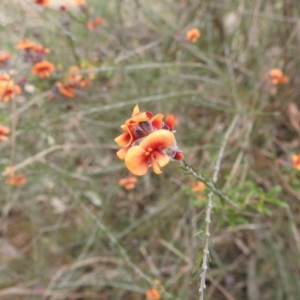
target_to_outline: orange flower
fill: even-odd
[[[86,24],[87,28],[91,30],[92,30],[96,27],[102,24],[102,19],[100,17],[96,17],[93,21],[88,21]]]
[[[20,175],[10,176],[6,181],[6,183],[10,185],[17,186],[18,186],[22,185],[26,183],[26,176],[22,174],[18,174]]]
[[[50,49],[46,48],[42,45],[36,44],[38,45],[35,45],[32,49],[37,53],[46,54],[50,52]]]
[[[40,53],[45,54],[50,52],[50,50],[49,49],[44,47],[43,45],[37,44],[36,43],[29,40],[30,39],[26,39],[21,41],[16,45],[16,47],[17,49],[22,50],[28,50],[26,51],[32,50],[36,52],[36,53]]]
[[[279,69],[273,69],[269,71],[269,75],[271,78],[272,85],[273,84],[275,85],[280,84],[285,84],[289,82],[289,77],[284,75],[282,71]]]
[[[164,117],[161,113],[154,116],[151,112],[140,112],[137,104],[133,110],[132,117],[126,120],[126,122],[121,127],[125,132],[116,138],[115,141],[121,148],[117,153],[118,158],[125,161],[127,167],[134,175],[143,175],[147,172],[149,163],[153,168],[155,173],[161,173],[160,168],[164,166],[168,163],[170,158],[172,159],[179,160],[183,159],[183,155],[177,146],[173,132],[174,125],[176,120],[174,116],[167,117],[166,123],[162,122]]]
[[[22,50],[27,50],[34,49],[36,46],[36,44],[28,39],[23,39],[25,40],[21,40],[16,46],[17,49]]]
[[[161,298],[160,299],[160,294],[157,289],[156,289],[154,287],[150,288],[146,293],[146,296],[147,300],[160,300]]]
[[[91,30],[93,30],[95,26],[94,27],[94,22],[90,21],[89,20],[86,24],[86,27]]]
[[[50,0],[34,0],[35,3],[43,6],[47,6],[49,4]]]
[[[300,170],[300,153],[296,155],[293,155],[292,157],[292,161],[294,168],[297,168],[295,169]]]
[[[124,187],[126,190],[130,190],[134,188],[136,183],[137,183],[137,178],[134,176],[130,176],[132,177],[122,178],[119,180],[119,185],[124,186]]]
[[[43,78],[50,77],[50,75],[55,69],[54,65],[51,62],[47,61],[42,61],[37,63],[33,66],[32,71],[33,74],[37,74],[40,78]]]
[[[85,78],[80,74],[79,75],[80,68],[76,66],[72,66],[69,71],[69,73],[66,79],[62,82],[56,82],[55,86],[57,87],[60,93],[70,98],[74,98],[75,96],[74,88],[81,88],[86,87],[91,85],[91,83]]]
[[[129,171],[135,175],[141,176],[147,173],[149,165],[150,164],[156,174],[160,174],[161,172],[160,168],[163,167],[169,163],[169,156],[164,152],[168,152],[168,148],[172,148],[175,143],[175,139],[174,134],[167,130],[162,129],[154,132],[145,137],[138,146],[133,146],[130,148],[128,150],[125,157],[125,164]]]
[[[8,139],[7,135],[10,131],[11,130],[7,127],[2,125],[0,125],[0,141],[7,141]]]
[[[74,5],[78,6],[82,6],[86,4],[86,1],[84,0],[75,0],[73,1]]]
[[[96,17],[94,20],[94,24],[97,25],[101,25],[103,21],[102,20],[100,17]]]
[[[8,74],[0,74],[0,101],[7,102],[16,95],[21,93],[21,88],[17,85],[15,83],[10,77]]]
[[[187,30],[186,36],[187,40],[193,43],[195,43],[201,35],[201,32],[196,28],[194,28],[192,29],[188,31]]]
[[[57,82],[55,85],[58,89],[60,93],[70,98],[74,98],[75,96],[75,95],[74,91],[72,87],[68,85],[64,85],[60,82]]]
[[[72,66],[69,71],[69,73],[68,77],[66,81],[66,84],[71,86],[73,87],[77,86],[82,87],[86,87],[91,85],[89,81],[86,79],[80,74],[79,75],[80,68],[76,66]]]
[[[193,192],[201,192],[205,190],[206,186],[203,182],[199,181],[197,182],[192,184],[191,187]]]
[[[7,53],[4,53],[0,54],[0,64],[3,64],[4,63],[11,58],[11,54]]]

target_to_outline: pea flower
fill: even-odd
[[[147,289],[146,295],[146,299],[149,300],[159,300],[161,299],[159,291],[153,287],[151,287],[148,291]]]
[[[121,148],[117,153],[118,159],[124,160],[125,164],[129,171],[135,175],[141,176],[147,173],[149,166],[152,166],[154,172],[157,174],[161,174],[161,168],[167,165],[171,159],[177,160],[181,160],[184,156],[177,146],[173,128],[177,120],[174,116],[168,116],[165,123],[163,122],[164,114],[158,114],[154,116],[151,112],[140,112],[137,104],[133,110],[132,117],[126,120],[125,123],[121,127],[125,132],[116,138],[115,141]]]
[[[292,156],[292,162],[295,169],[300,170],[300,153],[298,154],[296,154]]]
[[[9,53],[0,53],[0,64],[4,64],[11,58],[11,54]]]
[[[124,187],[127,190],[135,189],[134,188],[137,182],[137,177],[135,176],[129,176],[131,177],[121,178],[119,181],[119,185]]]
[[[269,75],[271,79],[272,84],[276,85],[281,84],[287,84],[289,81],[289,77],[285,75],[284,74],[281,69],[273,69],[269,71]]]
[[[10,75],[6,74],[0,74],[0,101],[7,102],[15,96],[21,93],[21,88],[11,79]]]
[[[192,43],[194,43],[200,38],[201,34],[201,32],[196,28],[194,28],[192,29],[188,31],[187,30],[186,36],[187,40]]]
[[[55,69],[55,67],[51,62],[47,61],[40,61],[34,65],[32,69],[32,73],[37,75],[41,78],[51,77],[50,76],[50,75]]]

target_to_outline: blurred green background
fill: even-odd
[[[239,210],[214,196],[211,229],[209,269],[207,279],[206,299],[219,300],[300,299],[300,246],[299,229],[300,173],[291,164],[291,156],[300,152],[299,72],[300,22],[300,2],[295,0],[216,1],[212,0],[153,1],[137,0],[89,0],[86,7],[73,7],[70,1],[52,1],[48,8],[35,5],[32,1],[2,0],[0,6],[0,51],[14,55],[7,66],[0,65],[1,71],[13,74],[16,80],[26,79],[22,94],[7,103],[0,102],[0,123],[11,128],[10,141],[0,143],[0,159],[1,171],[10,166],[16,166],[17,172],[26,175],[26,184],[16,187],[6,184],[2,175],[0,187],[0,299],[90,299],[135,300],[146,299],[145,293],[158,279],[163,287],[161,299],[198,299],[199,279],[203,249],[205,212],[208,188],[201,199],[190,189],[196,180],[173,162],[166,166],[160,176],[150,171],[138,180],[135,189],[127,191],[117,183],[128,174],[123,162],[116,157],[117,146],[113,140],[122,133],[120,127],[131,115],[133,107],[138,103],[141,111],[176,115],[180,123],[176,127],[176,138],[187,162],[208,179],[212,177],[224,135],[234,117],[239,118],[228,141],[221,165],[217,187],[239,204]],[[31,66],[14,46],[23,38],[28,38],[52,50],[46,57],[57,67],[51,78],[41,79],[31,74]],[[91,86],[78,91],[74,100],[57,94],[55,98],[49,97],[56,81],[62,79],[73,65],[92,69],[95,76]],[[282,69],[290,79],[287,85],[272,85],[267,73],[274,68]],[[186,31],[198,27],[202,36],[194,44],[186,40]],[[99,16],[104,22],[90,31],[85,24]],[[66,11],[59,7],[66,4]]]

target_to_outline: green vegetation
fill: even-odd
[[[13,56],[7,64],[0,64],[1,73],[9,73],[22,88],[22,93],[7,102],[0,101],[0,125],[10,127],[9,141],[0,141],[0,165],[2,174],[0,184],[0,299],[84,299],[139,300],[146,299],[145,293],[159,280],[161,284],[161,299],[200,300],[199,290],[206,246],[208,250],[205,299],[227,300],[298,300],[300,292],[300,244],[299,229],[300,174],[290,158],[300,152],[299,51],[299,25],[300,7],[297,1],[266,0],[262,1],[201,1],[89,0],[86,8],[40,7],[30,1],[4,0],[0,12],[0,53],[9,52]],[[184,153],[184,163],[170,162],[158,176],[150,169],[145,176],[139,177],[134,189],[128,190],[119,185],[119,180],[128,176],[128,170],[115,154],[119,148],[113,140],[123,132],[120,127],[131,115],[136,103],[142,111],[175,115],[180,123],[175,127],[177,144]],[[32,63],[24,60],[24,53],[14,47],[25,37],[51,50],[45,56],[56,68],[49,78],[41,78],[31,73]],[[67,84],[71,66],[81,66],[80,73],[91,85],[74,87],[75,97],[70,99],[58,89],[57,82]],[[26,177],[26,183],[18,186],[7,184],[6,167],[14,167],[15,173]],[[281,69],[290,80],[285,84],[276,84],[269,75],[271,69]],[[198,180],[194,173],[204,178],[208,187],[199,194],[192,190],[192,184]],[[186,32],[193,28],[200,29],[201,37],[193,44],[186,39]],[[89,30],[85,24],[100,16],[102,23]],[[210,208],[209,235],[207,239],[207,212]]]

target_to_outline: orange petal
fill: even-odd
[[[174,129],[174,125],[177,125],[178,123],[178,119],[173,115],[168,115],[166,118],[165,124],[167,125],[170,131],[172,131]]]
[[[134,116],[127,120],[126,119],[126,123],[125,123],[127,126],[138,125],[138,123],[146,121],[149,119],[148,113],[146,112],[141,112],[143,113],[138,113],[134,115]]]
[[[115,137],[115,142],[116,142],[118,146],[123,147],[127,145],[130,141],[131,140],[131,136],[129,132],[126,132],[122,134],[116,138]]]
[[[132,116],[133,116],[139,113],[140,111],[139,112],[139,107],[140,106],[136,105],[133,110]]]
[[[152,125],[157,129],[161,129],[162,127],[163,122],[162,122],[164,115],[162,114],[158,114],[154,116],[151,120]]]
[[[148,170],[148,164],[149,166],[148,160],[149,156],[145,155],[145,150],[139,146],[134,146],[130,148],[126,154],[125,160],[125,164],[129,171],[135,175],[140,176],[146,174]]]
[[[160,174],[162,173],[160,169],[160,167],[163,167],[168,164],[169,160],[169,157],[165,154],[161,153],[158,151],[153,151],[153,153],[151,155],[151,163],[153,170],[156,174]]]
[[[150,151],[152,151],[156,149],[165,148],[171,147],[175,141],[175,138],[173,133],[167,130],[162,129],[154,132],[150,134],[140,143],[140,147],[146,150],[151,149]]]
[[[116,152],[117,155],[120,160],[125,160],[125,158],[126,154],[130,147],[125,147]]]

